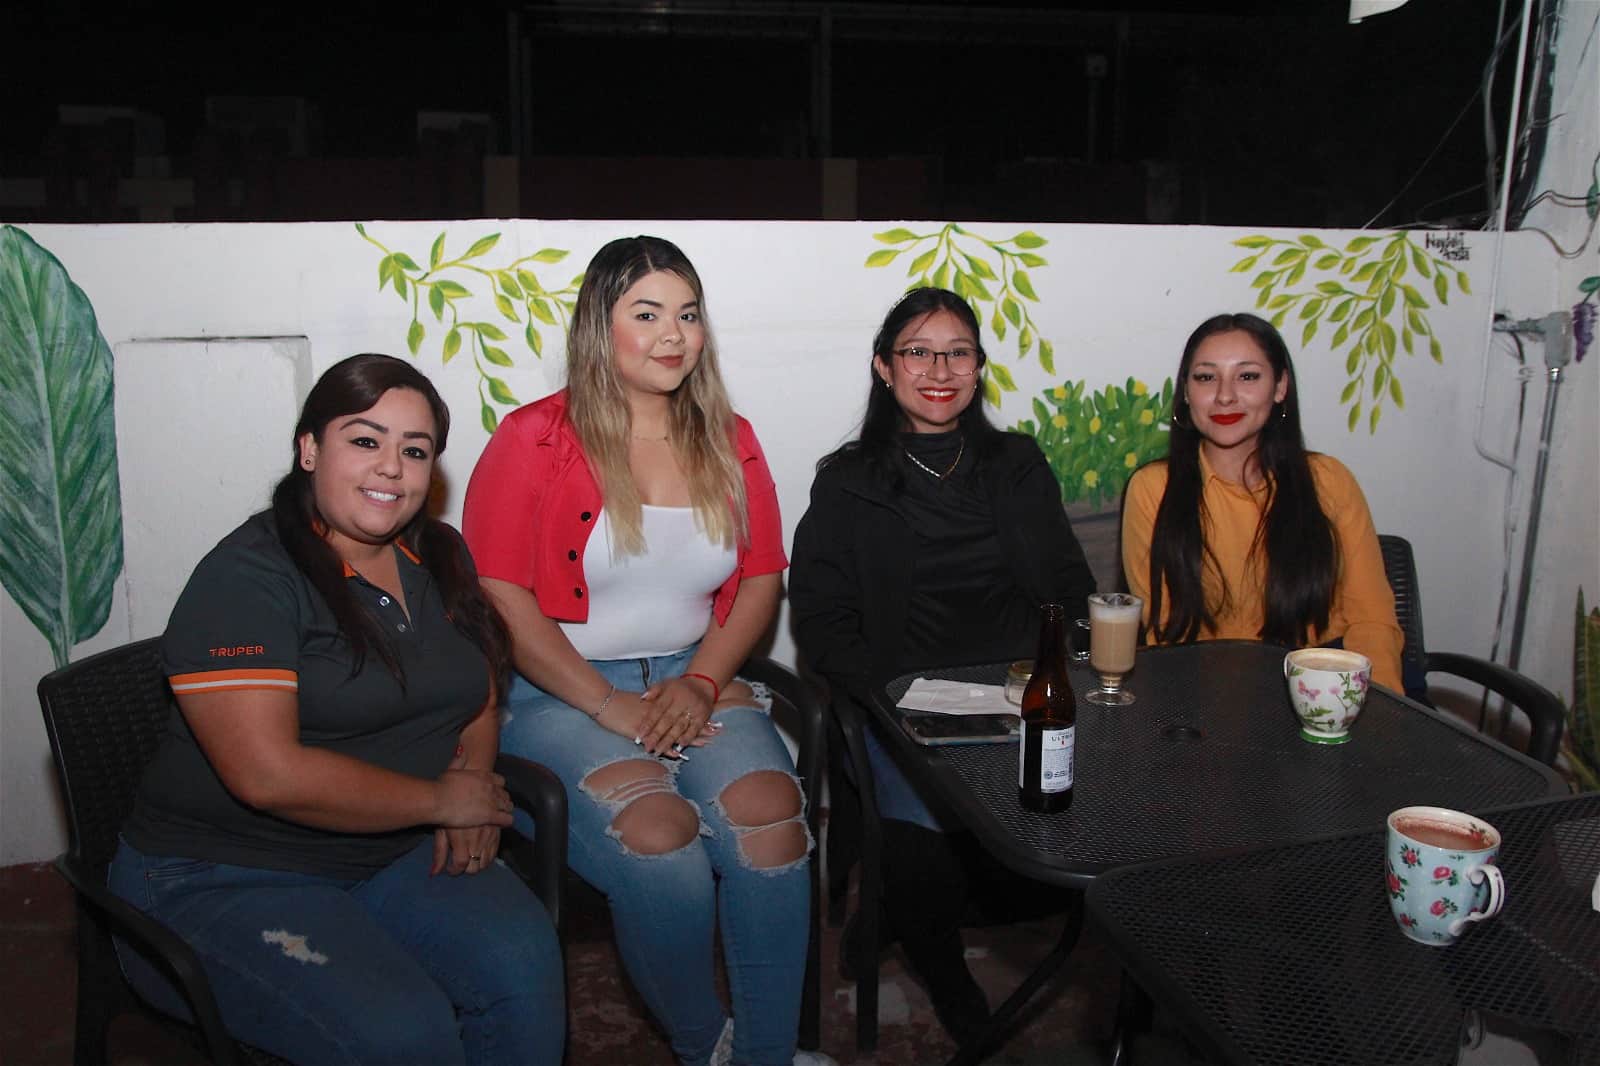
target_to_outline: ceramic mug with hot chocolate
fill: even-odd
[[[1349,730],[1364,704],[1371,678],[1371,661],[1363,654],[1339,649],[1318,647],[1298,649],[1285,656],[1284,671],[1292,704],[1300,721],[1302,738],[1314,742],[1328,744],[1343,743],[1349,739]]]
[[[1420,943],[1438,947],[1454,943],[1469,923],[1485,920],[1501,911],[1505,898],[1504,878],[1496,863],[1501,840],[1499,832],[1491,825],[1464,812],[1429,806],[1413,806],[1397,810],[1388,815],[1385,860],[1385,882],[1392,912],[1404,935]]]

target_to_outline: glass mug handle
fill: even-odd
[[[1449,934],[1453,937],[1459,936],[1467,923],[1482,921],[1495,915],[1502,909],[1505,899],[1505,888],[1502,874],[1497,865],[1485,864],[1468,870],[1465,876],[1470,883],[1477,884],[1489,883],[1489,899],[1483,910],[1475,910],[1452,922],[1449,928]]]

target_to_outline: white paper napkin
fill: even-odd
[[[1018,714],[1020,709],[1006,700],[1003,686],[924,678],[920,677],[915,679],[897,704],[899,708],[962,715],[1007,713]]]

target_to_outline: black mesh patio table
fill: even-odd
[[[1500,915],[1470,927],[1453,947],[1430,947],[1405,939],[1392,919],[1382,881],[1384,833],[1381,829],[1309,842],[1228,851],[1121,868],[1098,878],[1087,894],[1089,907],[1129,972],[1211,1052],[1230,1063],[1295,1064],[1513,1062],[1570,1063],[1600,1064],[1600,914],[1591,909],[1591,890],[1600,871],[1600,794],[1476,811],[1504,836],[1498,863],[1506,879],[1506,903]]]
[[[1128,707],[1101,707],[1084,700],[1096,677],[1087,667],[1072,671],[1078,701],[1073,804],[1065,813],[1039,814],[1022,809],[1018,800],[1018,748],[1012,744],[929,747],[917,744],[900,727],[897,703],[917,677],[1003,685],[1007,663],[924,670],[889,681],[871,709],[896,758],[912,778],[944,800],[990,853],[1015,871],[1045,882],[1084,889],[1115,867],[1230,848],[1250,848],[1381,828],[1389,810],[1422,803],[1473,811],[1564,794],[1566,785],[1555,771],[1399,694],[1374,685],[1346,744],[1321,746],[1301,739],[1281,668],[1286,649],[1256,642],[1221,641],[1141,650],[1124,684],[1138,699]],[[986,1033],[957,1054],[952,1063],[974,1062],[1067,958],[1077,938],[1077,923],[1069,920],[1057,945],[997,1011]]]
[[[920,671],[889,682],[874,713],[908,774],[939,794],[996,857],[1017,871],[1044,881],[1086,887],[1101,872],[1122,865],[1225,848],[1283,842],[1377,827],[1391,809],[1418,803],[1473,810],[1559,794],[1566,787],[1555,771],[1407,698],[1374,685],[1346,744],[1329,746],[1302,741],[1280,669],[1285,649],[1253,642],[1220,641],[1141,650],[1125,686],[1138,697],[1132,706],[1107,708],[1083,700],[1096,676],[1085,667],[1071,674],[1078,699],[1074,799],[1069,811],[1047,816],[1023,810],[1017,799],[1018,757],[1016,744],[928,747],[916,744],[899,728],[897,703],[916,676],[1003,685],[1007,663]]]

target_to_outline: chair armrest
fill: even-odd
[[[500,754],[494,767],[505,779],[507,789],[514,803],[530,815],[536,830],[532,846],[533,857],[530,869],[521,871],[532,889],[544,904],[557,931],[561,928],[562,906],[562,880],[565,873],[568,843],[568,806],[565,788],[560,779],[545,766],[513,755]]]
[[[55,867],[73,887],[81,904],[90,908],[104,920],[109,930],[142,951],[148,959],[164,969],[181,991],[205,1042],[212,1061],[223,1066],[235,1066],[245,1060],[224,1025],[207,977],[198,957],[184,940],[158,920],[111,892],[77,856],[67,853],[56,859]],[[78,936],[94,935],[93,930],[80,930]]]
[[[1558,752],[1566,713],[1559,698],[1548,689],[1529,678],[1491,661],[1458,653],[1428,652],[1426,665],[1429,673],[1440,672],[1459,676],[1493,691],[1520,709],[1529,718],[1531,729],[1527,755],[1552,766]]]
[[[773,694],[793,706],[799,717],[797,743],[797,772],[810,798],[814,801],[820,797],[820,786],[826,747],[826,708],[815,689],[791,669],[767,657],[752,657],[740,667],[738,676],[766,685]]]
[[[869,727],[870,710],[860,703],[860,698],[845,690],[834,690],[830,707],[844,742],[853,780],[861,799],[863,826],[871,825],[873,833],[877,833],[878,817],[875,782],[867,754],[865,732]]]

